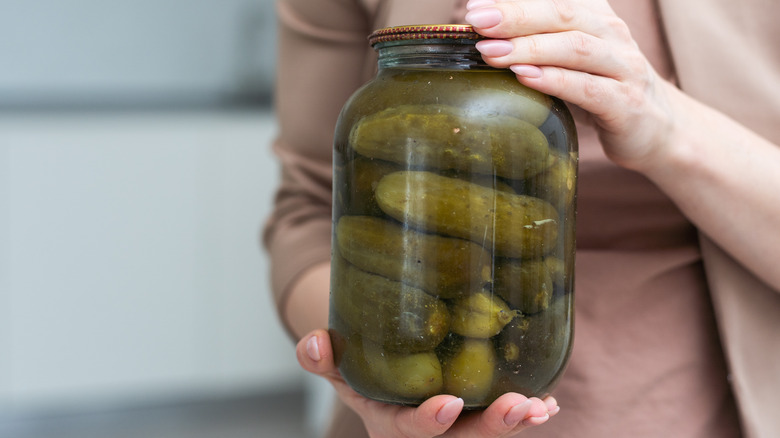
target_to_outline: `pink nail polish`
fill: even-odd
[[[466,6],[467,10],[471,11],[470,10],[487,6],[493,5],[496,3],[495,0],[469,0]]]
[[[449,424],[453,422],[458,416],[462,410],[464,403],[463,399],[459,398],[452,400],[440,408],[435,417],[437,421],[441,424]]]
[[[503,18],[500,10],[493,8],[482,8],[468,12],[465,16],[466,22],[477,28],[485,29],[493,27],[499,24]]]
[[[510,70],[519,76],[530,78],[540,78],[542,75],[542,71],[539,67],[530,65],[514,65],[510,66]]]
[[[308,355],[313,361],[317,361],[321,360],[321,356],[319,350],[319,348],[316,337],[311,337],[306,344],[306,350]]]
[[[497,57],[509,55],[514,48],[513,44],[509,41],[505,40],[483,40],[476,43],[477,50],[484,55],[491,57]]]
[[[545,414],[545,415],[538,417],[533,417],[527,418],[523,420],[523,424],[527,426],[532,426],[539,425],[545,422],[549,419],[549,414]]]

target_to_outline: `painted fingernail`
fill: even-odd
[[[499,9],[492,8],[483,8],[468,12],[465,16],[466,22],[477,28],[482,28],[482,29],[494,27],[500,23],[502,19],[502,15]]]
[[[478,8],[493,5],[497,2],[494,0],[469,0],[467,3],[466,7],[470,12],[470,10]]]
[[[311,359],[314,361],[318,361],[322,359],[321,358],[316,336],[312,336],[306,343],[306,350],[309,357]]]
[[[542,75],[542,71],[540,67],[529,65],[512,65],[509,70],[513,71],[517,75],[529,78],[540,78]]]
[[[452,400],[440,408],[436,415],[436,421],[443,425],[453,423],[462,410],[464,403],[463,398],[458,398],[453,400]]]
[[[505,56],[510,54],[514,48],[513,44],[509,41],[505,40],[483,40],[476,43],[476,49],[486,56],[494,57]]]
[[[520,422],[527,412],[532,402],[529,399],[524,402],[516,405],[509,410],[504,417],[503,422],[508,426],[512,427],[516,425]]]
[[[528,426],[532,426],[541,424],[548,420],[549,418],[549,414],[545,414],[545,415],[537,417],[531,417],[524,420],[523,419],[523,424]]]

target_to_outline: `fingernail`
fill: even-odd
[[[529,65],[512,65],[509,70],[513,71],[517,75],[529,78],[540,78],[542,75],[542,71],[540,67]]]
[[[520,422],[527,412],[530,404],[532,403],[529,399],[524,402],[516,405],[509,410],[506,414],[503,420],[506,425],[511,427],[516,425]]]
[[[484,55],[492,57],[496,57],[509,55],[514,48],[513,44],[509,41],[505,40],[483,40],[476,43],[477,50]]]
[[[532,417],[528,418],[523,421],[523,424],[529,426],[538,425],[543,423],[549,419],[549,414],[545,414],[545,415],[537,417]]]
[[[319,361],[321,358],[318,345],[316,336],[312,336],[306,343],[306,350],[309,357],[314,361]]]
[[[467,3],[466,7],[470,12],[470,10],[486,6],[488,6],[492,5],[496,3],[495,0],[469,0]]]
[[[466,14],[465,17],[466,22],[477,28],[482,28],[482,29],[494,27],[500,23],[502,19],[502,15],[500,10],[493,8],[484,8],[471,11]]]
[[[463,407],[464,402],[462,398],[459,398],[452,400],[440,408],[436,415],[436,420],[441,424],[445,425],[454,422],[460,413]]]
[[[549,411],[549,416],[555,415],[556,414],[560,411],[560,407],[558,406],[555,407]]]

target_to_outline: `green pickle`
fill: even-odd
[[[390,108],[365,118],[357,123],[350,134],[350,144],[355,151],[365,156],[415,166],[428,164],[443,169],[465,170],[477,173],[488,173],[515,179],[534,176],[550,167],[555,161],[555,156],[551,154],[547,138],[537,127],[521,119],[499,115],[491,115],[487,117],[471,117],[462,109],[446,105],[429,104],[425,105],[403,105]],[[404,143],[409,137],[414,138],[415,155],[409,156],[403,149],[391,146]]]
[[[480,287],[491,280],[490,256],[484,248],[472,242],[460,239],[428,234],[413,230],[405,229],[397,222],[369,216],[343,216],[336,225],[336,241],[341,255],[351,263],[362,269],[396,281],[403,281],[441,298],[453,298],[468,293],[472,290]]]
[[[413,407],[440,393],[462,397],[465,409],[484,409],[504,393],[516,392],[532,398],[548,395],[563,374],[571,350],[578,151],[575,124],[564,102],[522,85],[511,71],[487,66],[473,44],[481,37],[468,25],[424,25],[382,29],[368,38],[378,52],[378,73],[347,100],[337,120],[333,143],[332,229],[329,324],[335,363],[348,385],[368,399]]]
[[[355,335],[348,342],[339,358],[339,364],[349,383],[359,387],[364,396],[382,400],[388,399],[392,401],[413,403],[440,393],[443,389],[444,383],[441,363],[434,351],[429,351],[414,353],[397,353],[385,351],[381,346]]]
[[[556,246],[558,236],[559,220],[558,212],[550,203],[535,197],[509,193],[454,178],[450,178],[424,171],[401,171],[386,175],[380,180],[375,193],[380,208],[388,215],[421,230],[471,240],[479,244],[491,247],[497,254],[508,257],[537,257],[545,254]]]
[[[526,314],[537,313],[548,308],[553,296],[554,278],[561,274],[557,269],[561,268],[554,257],[548,257],[544,259],[503,259],[498,261],[496,266],[493,287],[494,292],[515,308]]]
[[[341,319],[355,331],[360,331],[363,336],[381,345],[388,350],[413,352],[433,350],[449,331],[450,317],[446,304],[441,300],[418,288],[363,271],[346,262],[340,261],[340,277],[335,279],[332,286],[341,292],[332,295],[332,306]]]
[[[356,215],[382,216],[382,212],[375,200],[374,190],[380,179],[385,175],[402,169],[398,164],[380,160],[367,158],[358,156],[344,166],[349,168],[349,173],[354,181],[350,184],[340,184],[335,192],[336,203],[345,214]]]
[[[511,309],[502,299],[485,291],[481,291],[456,300],[451,304],[451,329],[453,333],[472,338],[489,338],[499,333],[519,312]]]
[[[575,157],[558,153],[555,157],[554,163],[547,169],[543,172],[529,179],[527,191],[538,194],[553,205],[561,212],[565,211],[574,203],[576,185],[577,171],[577,163]]]
[[[455,346],[454,352],[443,360],[443,369],[444,391],[449,394],[462,398],[466,407],[484,405],[491,393],[496,369],[497,359],[496,351],[492,342],[487,339],[477,339],[465,338]]]
[[[433,104],[442,103],[459,108],[469,117],[487,117],[497,115],[521,119],[537,127],[541,125],[548,119],[553,102],[551,97],[540,92],[519,84],[512,74],[495,74],[495,71],[473,70],[407,70],[397,69],[384,72],[389,80],[395,81],[399,92],[405,92],[412,97],[409,101],[418,104]],[[384,101],[384,108],[395,106]],[[397,100],[399,96],[389,96],[388,100]]]

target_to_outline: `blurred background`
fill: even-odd
[[[98,0],[0,0],[0,438],[182,437],[315,437],[324,413],[314,407],[323,393],[296,365],[293,344],[280,327],[270,298],[267,261],[259,240],[262,223],[270,211],[278,169],[269,148],[276,131],[271,100],[274,77],[275,35],[273,0],[138,0],[125,2]]]

